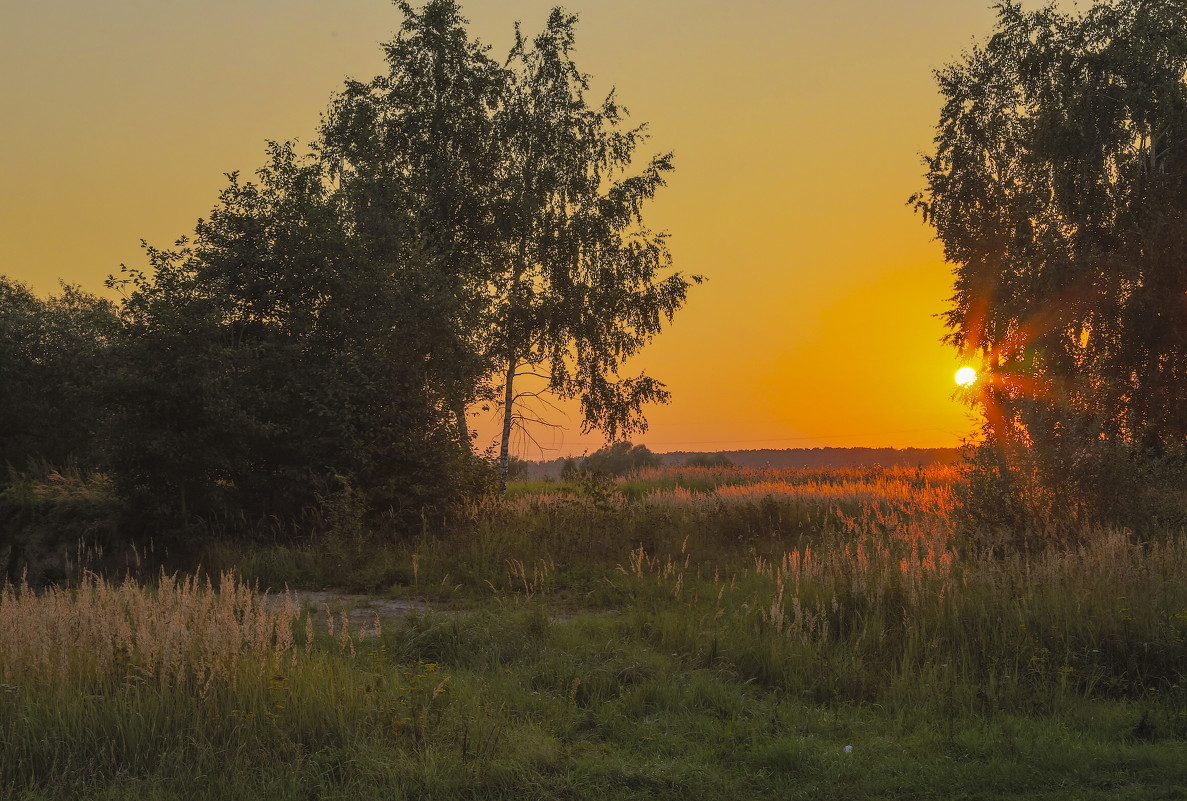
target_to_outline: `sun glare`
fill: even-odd
[[[966,366],[959,369],[955,375],[955,380],[957,384],[963,387],[970,387],[977,379],[977,372],[971,367]]]

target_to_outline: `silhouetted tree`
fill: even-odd
[[[554,10],[544,33],[530,45],[519,36],[505,67],[495,63],[469,35],[455,1],[431,0],[419,9],[399,2],[405,19],[397,37],[385,46],[389,70],[366,84],[350,80],[332,105],[310,159],[297,158],[291,146],[272,144],[270,162],[252,183],[233,175],[211,216],[173,250],[146,249],[150,269],[111,281],[130,292],[123,306],[109,463],[124,488],[183,516],[291,516],[339,486],[370,505],[414,512],[484,480],[466,425],[466,407],[501,396],[506,404],[500,475],[507,480],[509,433],[525,395],[545,392],[581,399],[585,425],[614,435],[642,428],[641,404],[668,398],[661,384],[647,377],[618,380],[620,363],[649,341],[684,302],[689,280],[673,272],[663,238],[643,226],[642,207],[662,185],[671,157],[654,158],[639,174],[626,174],[644,129],[622,129],[625,113],[610,97],[596,110],[585,103],[586,80],[570,61],[575,19]],[[543,388],[528,394],[514,384],[527,371],[544,378]]]
[[[578,480],[580,476],[581,467],[579,461],[574,457],[566,457],[562,462],[560,470],[560,477],[562,481],[570,482]]]
[[[530,42],[519,34],[504,67],[489,58],[486,48],[469,37],[457,2],[432,0],[419,9],[400,2],[405,19],[399,36],[386,46],[388,72],[367,83],[348,82],[323,129],[322,154],[341,183],[343,201],[352,207],[357,232],[374,258],[402,265],[418,260],[422,303],[433,310],[424,333],[431,377],[449,398],[464,437],[464,406],[480,400],[501,399],[503,416],[499,466],[505,483],[512,428],[540,416],[526,401],[548,395],[581,400],[584,430],[600,429],[612,437],[643,429],[642,404],[667,400],[663,385],[648,377],[618,379],[620,364],[647,343],[684,302],[690,279],[672,272],[664,235],[647,230],[641,214],[671,168],[671,155],[657,156],[635,175],[628,172],[637,148],[646,138],[644,127],[625,128],[626,111],[610,96],[598,107],[587,102],[588,83],[571,59],[576,18],[554,9],[543,32]]]
[[[390,259],[376,260],[356,235],[350,204],[340,203],[319,161],[299,161],[289,145],[275,145],[257,183],[244,183],[234,174],[209,219],[198,221],[193,242],[182,241],[176,251],[146,249],[152,270],[112,282],[132,289],[120,312],[126,329],[118,350],[119,368],[109,462],[126,493],[157,503],[174,515],[255,519],[273,515],[287,520],[347,484],[370,506],[418,516],[421,508],[456,494],[466,455],[454,435],[450,401],[431,378],[424,331],[432,330],[434,309],[417,294],[419,263],[410,264],[392,281]]]
[[[513,457],[509,463],[508,476],[509,480],[521,481],[526,480],[530,477],[530,463],[524,460]]]
[[[42,300],[24,285],[0,275],[0,472],[6,466],[23,471],[31,461],[41,461],[61,468],[69,459],[86,466],[95,460],[95,437],[103,417],[102,385],[107,351],[119,327],[114,304],[65,284],[60,294]]]
[[[697,454],[688,458],[685,462],[685,466],[693,467],[714,468],[720,468],[735,467],[734,462],[723,454],[719,453],[711,454]]]
[[[689,285],[702,279],[671,272],[665,234],[650,231],[643,222],[643,207],[664,184],[664,175],[672,169],[671,153],[654,157],[638,173],[628,173],[637,147],[646,140],[645,126],[625,128],[626,112],[612,93],[597,107],[587,102],[588,80],[572,60],[576,18],[554,8],[543,31],[530,43],[518,32],[508,62],[511,73],[495,119],[500,158],[496,216],[500,237],[493,308],[496,324],[490,346],[500,372],[503,422],[500,449],[501,471],[505,480],[513,425],[537,418],[522,403],[543,393],[580,400],[585,433],[596,428],[612,439],[646,429],[641,407],[648,402],[667,402],[669,394],[661,383],[647,376],[618,379],[621,363],[648,343],[684,303]],[[517,380],[530,376],[536,380],[529,389],[517,388]]]
[[[489,294],[494,277],[491,252],[498,237],[492,212],[495,178],[500,156],[492,116],[505,91],[507,72],[487,56],[487,49],[470,38],[458,5],[452,0],[431,0],[419,11],[405,2],[397,3],[405,17],[399,34],[384,47],[389,71],[365,83],[349,79],[322,127],[320,152],[330,174],[339,181],[337,199],[349,219],[354,242],[369,261],[382,266],[388,281],[403,286],[407,302],[417,303],[419,327],[402,333],[418,339],[426,360],[426,378],[454,412],[458,440],[470,447],[465,407],[492,394],[483,382],[490,370],[486,332],[492,324]]]
[[[989,443],[1000,455],[981,457],[985,467],[1014,482],[1040,487],[1035,501],[1071,518],[1102,513],[1125,493],[1106,461],[1155,458],[1187,441],[1187,258],[1187,6],[1180,2],[1097,1],[1083,14],[1063,14],[1052,5],[1028,13],[1016,2],[999,3],[996,30],[988,40],[936,74],[945,100],[937,131],[935,154],[928,159],[927,189],[912,200],[935,229],[955,270],[955,295],[945,317],[949,341],[967,355],[981,354],[986,366],[976,395],[986,412]]]
[[[653,453],[643,444],[633,445],[628,440],[611,444],[585,457],[581,464],[581,471],[589,473],[599,473],[617,476],[626,476],[646,468],[658,467],[662,465],[662,457]]]

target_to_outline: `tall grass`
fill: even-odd
[[[1029,553],[974,548],[954,531],[956,475],[951,470],[731,471],[699,468],[658,472],[618,483],[613,492],[585,495],[564,487],[471,504],[448,523],[446,536],[385,544],[378,535],[368,564],[318,567],[319,548],[224,551],[276,587],[297,573],[318,584],[342,569],[368,571],[366,582],[390,580],[392,592],[454,594],[463,613],[358,627],[339,609],[318,626],[289,592],[272,597],[230,572],[215,580],[161,576],[151,587],[88,576],[73,589],[6,586],[0,601],[0,794],[73,798],[115,787],[180,795],[193,775],[235,777],[203,788],[205,797],[631,797],[639,795],[890,797],[930,792],[947,780],[955,796],[993,787],[1021,795],[1039,783],[1112,793],[1133,785],[1131,798],[1186,781],[1187,699],[1187,539],[1179,532],[1093,531],[1080,546]],[[849,742],[867,761],[856,763],[841,748]]]
[[[42,692],[83,693],[108,689],[130,681],[166,688],[184,688],[203,698],[220,682],[233,686],[247,670],[262,674],[279,669],[281,660],[295,655],[293,629],[298,610],[291,594],[278,607],[230,574],[222,575],[217,593],[208,578],[204,583],[196,575],[183,579],[162,575],[151,591],[129,580],[117,585],[88,572],[76,589],[53,587],[36,594],[26,586],[6,585],[0,592],[0,680]]]
[[[926,469],[779,469],[671,468],[648,471],[616,482],[611,493],[584,495],[566,484],[512,496],[507,501],[488,499],[463,506],[445,536],[418,541],[427,576],[450,577],[470,587],[497,582],[509,559],[528,564],[551,561],[558,567],[557,584],[573,583],[588,591],[631,550],[642,545],[648,553],[671,553],[683,547],[694,551],[704,560],[726,565],[761,554],[771,557],[818,538],[827,530],[872,508],[905,516],[947,519],[955,503],[953,484],[957,475],[952,468],[939,466]]]
[[[877,703],[903,709],[958,709],[978,714],[1051,707],[1066,698],[1162,698],[1174,708],[1175,731],[1187,731],[1187,596],[1187,539],[1182,532],[1103,529],[1085,533],[1079,546],[1028,552],[977,547],[956,526],[959,473],[951,466],[924,469],[744,470],[693,468],[656,470],[619,483],[627,491],[591,500],[558,489],[517,496],[504,505],[474,506],[464,534],[426,549],[422,570],[461,576],[484,574],[487,584],[524,597],[576,587],[588,601],[621,608],[656,645],[710,665],[720,661],[752,681],[824,702]],[[488,574],[503,571],[503,584]]]
[[[220,771],[220,754],[229,760],[226,770],[244,770],[264,752],[284,761],[352,743],[361,737],[424,738],[418,724],[449,684],[441,675],[426,689],[424,676],[388,658],[378,624],[353,626],[341,609],[315,632],[309,611],[301,612],[291,594],[272,599],[228,573],[217,581],[163,576],[150,588],[127,581],[115,585],[89,573],[77,588],[39,591],[7,585],[0,593],[0,788],[46,788],[63,797],[80,797],[88,787],[132,775],[177,774],[175,766],[193,764],[195,770]]]
[[[722,658],[747,676],[769,686],[805,694],[817,700],[891,704],[901,708],[936,709],[937,702],[973,713],[1044,708],[1067,696],[1140,698],[1159,693],[1175,697],[1180,711],[1186,710],[1182,689],[1187,672],[1187,542],[1181,537],[1163,542],[1139,543],[1122,531],[1104,531],[1077,550],[1030,555],[959,557],[940,532],[909,522],[888,539],[862,527],[831,529],[819,542],[786,552],[772,561],[758,555],[740,569],[703,564],[691,552],[660,557],[637,548],[619,570],[641,624],[662,648],[677,648],[708,664]]]

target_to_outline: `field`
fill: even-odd
[[[431,528],[447,533],[397,539],[368,530],[344,509],[335,535],[297,546],[217,544],[205,552],[201,574],[163,576],[145,585],[84,575],[71,587],[39,591],[9,585],[0,596],[0,798],[156,798],[1143,798],[1187,798],[1187,539],[1182,531],[1085,531],[1077,544],[1025,553],[996,550],[956,533],[957,468],[923,469],[769,470],[667,468],[624,479],[514,485],[507,501],[474,503]],[[360,593],[352,608],[304,603],[300,591],[329,586]],[[393,618],[379,599],[401,600],[414,611]]]

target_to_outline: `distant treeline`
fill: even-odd
[[[961,461],[961,450],[957,448],[839,448],[822,448],[763,449],[716,452],[740,467],[812,468],[819,467],[871,467],[877,465],[885,467],[900,466],[930,466],[936,464],[954,464]],[[683,465],[691,459],[708,453],[676,451],[662,454],[664,465]]]
[[[765,449],[711,452],[694,452],[678,451],[656,454],[663,466],[678,466],[724,460],[738,467],[815,468],[931,466],[937,464],[956,464],[962,460],[961,448],[858,448],[819,448]],[[521,474],[530,477],[560,478],[567,462],[574,459],[561,457],[553,460],[522,462]]]

